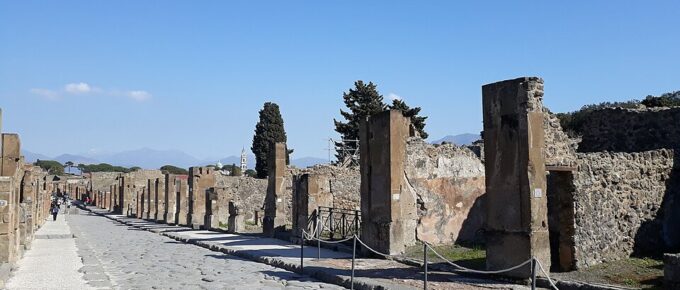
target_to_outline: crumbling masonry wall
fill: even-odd
[[[479,243],[483,241],[483,230],[485,212],[484,201],[485,186],[484,165],[474,152],[469,149],[452,144],[432,145],[417,137],[413,137],[408,140],[406,148],[407,153],[404,168],[405,176],[407,183],[418,196],[418,225],[416,229],[418,238],[432,244]]]
[[[577,267],[590,266],[605,261],[618,259],[629,256],[635,251],[649,252],[659,248],[664,248],[662,234],[663,223],[657,219],[674,164],[673,150],[657,150],[631,153],[615,152],[579,153],[577,170],[574,177],[575,231],[574,239],[576,248],[575,255]]]
[[[243,215],[245,220],[255,222],[255,211],[259,211],[260,215],[259,218],[262,218],[264,200],[266,194],[268,182],[266,179],[260,179],[249,177],[237,177],[218,174],[216,177],[216,187],[225,189],[226,193],[239,209],[240,215]],[[226,208],[229,204],[223,204],[219,205]]]

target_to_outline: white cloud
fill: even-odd
[[[394,93],[389,93],[387,97],[389,98],[387,99],[394,100],[402,100],[402,97]]]
[[[89,93],[93,91],[93,89],[89,84],[82,82],[78,83],[74,83],[66,84],[64,87],[65,91],[69,93],[76,94],[80,94]]]
[[[53,90],[38,88],[30,88],[30,93],[44,97],[48,99],[55,100],[59,99],[63,96],[68,95],[84,95],[82,94],[115,97],[125,97],[140,102],[148,100],[152,98],[152,94],[144,90],[133,90],[125,91],[127,90],[103,89],[96,87],[84,82],[78,82],[76,83],[70,83],[63,86],[62,89]]]
[[[28,91],[33,94],[45,97],[46,98],[51,100],[55,100],[59,98],[59,93],[56,92],[51,90],[39,88],[32,88]]]
[[[136,90],[134,91],[130,91],[126,93],[127,96],[136,101],[144,101],[149,99],[153,96],[151,94],[145,91],[141,90]]]

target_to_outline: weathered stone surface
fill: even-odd
[[[432,145],[419,138],[413,137],[408,140],[406,158],[404,166],[405,177],[408,185],[418,198],[419,217],[416,231],[419,239],[426,241],[432,244],[451,244],[458,242],[478,243],[483,242],[482,232],[485,214],[484,199],[485,188],[484,165],[478,157],[471,150],[451,144],[437,145]]]
[[[674,167],[674,151],[665,149],[634,153],[612,152],[578,153],[578,167],[574,177],[575,233],[576,258],[578,267],[590,266],[605,261],[626,257],[636,251],[640,253],[653,253],[664,248],[663,221],[658,219],[667,190],[667,186]]]
[[[579,139],[570,138],[562,129],[559,119],[545,107],[543,107],[544,119],[543,128],[544,126],[545,150],[544,152],[546,165],[557,166],[574,166],[576,162],[576,152],[578,145]]]
[[[401,254],[407,246],[415,244],[416,240],[415,232],[418,215],[416,207],[416,194],[409,185],[404,173],[404,165],[406,158],[406,141],[410,134],[409,129],[410,121],[402,115],[400,111],[391,110],[372,116],[360,125],[360,152],[361,188],[361,210],[362,214],[361,233],[362,240],[370,247],[378,251],[389,254]]]
[[[286,206],[288,203],[284,197],[286,190],[286,184],[291,182],[291,177],[286,175],[286,144],[281,142],[273,143],[271,153],[269,159],[269,173],[267,190],[267,194],[265,198],[264,210],[265,214],[263,221],[263,235],[273,237],[277,231],[284,230],[287,223]]]
[[[231,198],[231,199],[240,209],[240,214],[244,219],[255,223],[255,211],[262,212],[268,184],[268,180],[242,176],[237,177],[218,174],[216,177],[216,187],[224,189]],[[262,218],[261,214],[259,218]]]
[[[535,257],[547,268],[550,264],[550,254],[547,219],[547,208],[544,147],[544,115],[542,106],[543,82],[540,78],[519,78],[486,85],[482,87],[484,115],[484,142],[487,200],[487,256],[486,265],[488,270],[497,270],[509,268]],[[507,275],[528,279],[531,267],[527,266],[507,273]]]
[[[617,152],[636,152],[666,148],[680,148],[680,127],[672,125],[680,123],[680,107],[674,108],[658,108],[636,109],[610,108],[603,109],[592,114],[585,120],[582,140],[578,147],[580,152],[612,151]]]
[[[195,228],[199,228],[204,225],[205,221],[206,201],[205,199],[206,195],[206,191],[210,188],[215,186],[215,176],[216,172],[210,167],[191,167],[189,170],[188,185],[189,183],[189,199],[187,221],[189,223]]]

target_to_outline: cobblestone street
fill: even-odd
[[[212,251],[193,245],[184,244],[150,232],[137,229],[83,211],[81,215],[71,215],[66,218],[76,238],[78,255],[82,257],[84,266],[81,270],[90,285],[102,288],[131,289],[305,289],[342,289],[337,286],[320,282],[310,278],[277,268]]]

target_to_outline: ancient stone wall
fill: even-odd
[[[621,153],[603,152],[578,154],[577,167],[574,177],[574,188],[575,232],[574,236],[576,267],[592,266],[603,261],[620,259],[637,251],[643,253],[663,248],[663,220],[659,220],[659,213],[668,190],[667,186],[674,167],[673,150],[662,149],[635,153]]]
[[[90,181],[90,189],[94,192],[98,191],[105,192],[110,190],[110,186],[118,183],[117,178],[121,173],[119,172],[92,172],[89,179]]]
[[[557,166],[574,166],[576,162],[576,152],[579,140],[574,138],[570,138],[562,129],[559,119],[545,107],[543,107],[544,119],[543,127],[544,126],[545,149],[544,154],[546,165]]]
[[[680,125],[680,108],[658,108],[638,109],[606,108],[591,114],[585,121],[582,140],[578,147],[580,152],[614,151],[619,152],[637,152],[665,148],[680,148]]]
[[[267,180],[248,177],[237,177],[218,174],[216,177],[216,187],[224,189],[230,200],[220,201],[220,206],[224,207],[225,210],[228,210],[228,202],[233,201],[238,207],[239,205],[241,215],[244,215],[245,220],[254,222],[255,215],[254,214],[256,210],[260,212],[259,218],[262,218],[263,208],[267,187]]]
[[[469,149],[450,144],[438,145],[432,145],[419,138],[413,137],[408,140],[406,159],[404,167],[408,184],[416,193],[418,197],[419,219],[417,229],[418,238],[433,244],[450,244],[457,242],[479,243],[483,240],[484,206],[485,183],[484,174],[484,166],[480,159]]]

